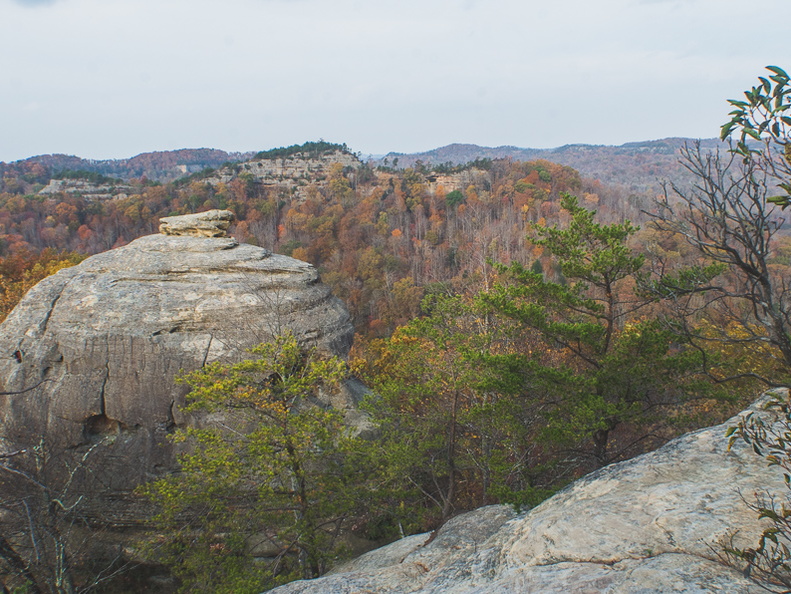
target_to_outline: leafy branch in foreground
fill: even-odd
[[[768,77],[759,77],[759,84],[744,92],[745,100],[728,100],[734,109],[730,112],[731,119],[721,127],[721,139],[726,140],[738,132],[738,138],[733,152],[742,157],[745,163],[753,163],[780,182],[778,185],[786,194],[769,197],[768,201],[779,205],[784,209],[791,205],[791,142],[788,135],[791,128],[791,83],[788,75],[781,67],[767,65]]]
[[[180,459],[181,472],[146,486],[146,493],[163,507],[158,520],[165,539],[162,549],[175,575],[181,580],[184,592],[258,592],[293,579],[318,577],[342,554],[341,538],[352,515],[365,506],[361,500],[367,477],[362,440],[352,436],[339,412],[321,406],[320,391],[334,389],[346,374],[344,362],[337,358],[320,358],[315,350],[304,350],[289,332],[251,350],[255,358],[228,365],[214,363],[180,378],[191,387],[185,411],[197,414],[201,425],[177,431],[175,438],[189,449]]]
[[[772,386],[784,385],[791,365],[791,276],[788,266],[777,265],[776,254],[782,243],[784,221],[774,203],[785,208],[791,203],[791,145],[789,139],[791,87],[787,73],[777,67],[769,67],[770,78],[760,78],[761,84],[745,92],[745,101],[732,100],[731,120],[722,127],[722,139],[738,136],[728,155],[703,151],[699,143],[682,148],[680,162],[696,180],[690,188],[671,184],[650,215],[655,228],[671,236],[682,238],[702,257],[703,263],[674,276],[661,272],[661,279],[652,285],[644,283],[644,288],[659,298],[671,300],[677,323],[688,340],[703,349],[710,345],[748,345],[765,353],[767,364],[761,372],[745,373]],[[703,318],[710,321],[709,329],[722,328],[720,332],[700,333],[687,322]],[[739,327],[742,335],[736,341],[727,331]],[[777,183],[787,196],[771,196]]]
[[[739,439],[750,445],[756,454],[763,457],[772,466],[776,466],[781,470],[788,490],[783,496],[767,492],[757,494],[754,502],[746,502],[749,508],[757,512],[760,519],[768,519],[771,523],[762,533],[755,548],[740,548],[731,544],[724,547],[724,555],[727,561],[742,566],[745,574],[765,584],[772,591],[791,592],[791,404],[788,400],[787,391],[783,390],[782,395],[778,392],[766,402],[764,408],[778,411],[779,420],[768,425],[762,417],[753,410],[740,420],[738,424],[728,428],[729,450]]]

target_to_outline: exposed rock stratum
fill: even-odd
[[[19,393],[0,397],[0,445],[36,443],[40,437],[59,448],[84,445],[110,433],[114,436],[108,463],[117,465],[112,474],[116,489],[119,493],[174,467],[173,448],[165,436],[185,420],[179,409],[188,388],[173,381],[180,370],[196,369],[208,361],[239,358],[246,349],[285,329],[291,329],[300,341],[328,354],[346,356],[354,333],[346,307],[321,282],[313,266],[228,237],[205,237],[208,223],[200,219],[194,235],[171,217],[166,223],[183,235],[150,235],[127,245],[89,258],[40,282],[28,293],[0,327],[0,391]],[[227,227],[227,217],[221,212],[210,225]]]
[[[435,533],[412,536],[366,554],[322,578],[292,583],[271,591],[275,594],[429,593],[499,594],[524,593],[625,594],[710,593],[766,593],[764,589],[718,559],[724,541],[733,536],[738,547],[756,546],[760,532],[766,527],[745,504],[764,491],[787,494],[781,473],[739,441],[730,452],[727,448],[726,427],[736,422],[735,418],[726,424],[690,433],[651,453],[602,469],[580,480],[532,510],[518,515],[507,506],[490,506],[454,518]],[[766,396],[752,407],[770,418]],[[774,393],[788,398],[787,389]]]
[[[225,237],[230,224],[234,217],[231,211],[214,209],[209,211],[194,214],[160,218],[160,232],[166,235],[208,237]]]

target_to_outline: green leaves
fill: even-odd
[[[363,441],[351,436],[338,411],[319,406],[320,391],[334,389],[346,375],[345,363],[337,358],[322,358],[313,349],[303,349],[289,332],[251,350],[256,357],[229,365],[215,363],[184,375],[181,380],[191,386],[186,410],[197,416],[198,425],[179,430],[173,438],[189,448],[180,458],[180,473],[146,486],[147,495],[161,506],[160,528],[166,536],[167,559],[187,591],[257,592],[298,577],[317,577],[340,552],[338,538],[345,521],[365,506],[360,502],[367,497],[368,469]],[[262,539],[274,563],[254,563],[253,552]]]
[[[401,519],[405,525],[415,527],[415,519],[431,524],[459,511],[498,501],[508,493],[545,493],[549,485],[533,489],[539,463],[531,455],[536,446],[530,436],[538,430],[535,402],[525,391],[525,356],[510,349],[512,325],[493,320],[479,301],[434,294],[425,299],[424,308],[429,314],[398,329],[391,338],[375,343],[371,349],[373,356],[363,367],[364,380],[375,392],[366,405],[381,433],[381,439],[372,445],[388,469],[389,478],[382,490],[391,492],[391,497],[408,502],[412,517]]]
[[[767,492],[756,492],[754,502],[746,501],[746,505],[756,513],[759,519],[766,519],[770,525],[762,533],[755,548],[741,548],[731,545],[724,550],[726,556],[738,560],[742,566],[746,563],[745,574],[771,587],[781,584],[786,588],[791,588],[791,549],[791,498],[788,491],[783,494]],[[736,425],[730,426],[726,433],[730,451],[738,441],[743,441],[755,454],[763,457],[770,466],[778,466],[783,472],[784,482],[787,488],[791,487],[791,408],[786,393],[775,393],[764,404],[763,409],[778,412],[776,417],[752,411],[743,416]]]
[[[638,318],[637,313],[646,305],[676,293],[696,290],[723,270],[720,265],[690,269],[652,285],[652,290],[636,294],[634,286],[651,284],[641,273],[645,257],[632,251],[627,242],[639,229],[627,222],[604,225],[595,221],[595,213],[580,206],[575,196],[565,195],[561,204],[571,217],[567,227],[537,227],[529,241],[545,248],[545,253],[553,256],[567,282],[556,283],[516,262],[496,267],[501,280],[477,299],[494,313],[520,324],[528,341],[540,340],[540,345],[535,345],[523,366],[528,388],[544,395],[545,428],[541,434],[544,440],[572,449],[598,466],[627,455],[628,447],[620,450],[611,447],[611,435],[624,430],[633,431],[665,422],[657,412],[682,405],[687,394],[703,395],[707,389],[695,375],[702,369],[701,354],[680,344],[677,338],[655,320]]]
[[[638,286],[641,294],[647,297],[661,300],[666,299],[676,299],[682,296],[704,291],[710,284],[712,280],[726,271],[727,267],[724,263],[715,262],[704,266],[694,265],[685,267],[675,272],[666,273],[657,279],[652,279],[646,275],[637,275]]]
[[[618,281],[633,274],[641,268],[644,262],[643,255],[633,255],[624,242],[640,228],[631,225],[628,221],[622,224],[600,225],[594,221],[595,212],[579,206],[577,197],[565,193],[561,203],[562,208],[570,213],[573,218],[566,229],[561,229],[556,226],[548,228],[542,227],[536,228],[536,236],[531,239],[534,244],[543,246],[560,259],[562,272],[567,277],[580,279],[601,287]]]
[[[515,261],[508,267],[500,265],[496,268],[508,280],[498,284],[489,292],[480,294],[479,299],[499,313],[537,330],[550,342],[559,341],[564,344],[579,343],[579,356],[595,366],[595,359],[607,350],[613,326],[622,315],[618,303],[624,297],[616,295],[621,281],[636,275],[643,266],[644,256],[632,252],[625,242],[639,229],[626,222],[621,224],[601,225],[594,221],[595,213],[579,206],[577,198],[568,194],[563,197],[562,206],[572,215],[568,228],[562,229],[556,226],[548,228],[538,227],[530,241],[545,248],[558,260],[562,272],[569,282],[564,284],[547,281],[542,274],[531,272]]]
[[[745,100],[728,100],[729,104],[736,108],[729,113],[732,118],[721,127],[720,140],[726,140],[736,134],[736,146],[730,150],[742,157],[744,163],[757,166],[774,177],[787,177],[791,170],[791,163],[787,158],[787,151],[790,142],[789,131],[791,120],[787,113],[791,105],[791,86],[788,74],[779,66],[766,66],[767,70],[772,73],[769,77],[759,77],[760,84],[744,92]],[[784,209],[791,204],[791,196],[786,189],[786,195],[773,197],[768,200]]]

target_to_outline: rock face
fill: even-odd
[[[97,184],[87,180],[71,179],[51,179],[48,184],[37,193],[40,195],[47,196],[49,195],[63,193],[79,195],[88,200],[99,201],[113,199],[122,199],[134,192],[133,187],[121,184]]]
[[[763,526],[745,503],[764,490],[785,495],[782,475],[740,442],[728,453],[725,432],[730,423],[684,435],[652,453],[605,468],[582,479],[530,511],[517,515],[504,505],[485,508],[453,518],[434,535],[412,536],[367,554],[339,568],[334,574],[312,581],[295,582],[272,591],[278,594],[387,593],[572,593],[652,593],[687,592],[758,593],[767,591],[719,561],[717,553],[724,539],[734,535],[737,547],[755,546]],[[753,407],[769,416],[763,398]]]
[[[187,388],[174,382],[174,376],[213,360],[236,359],[249,347],[290,328],[302,342],[316,346],[325,353],[346,356],[354,333],[347,310],[320,280],[312,265],[228,238],[152,235],[90,258],[79,265],[61,271],[35,285],[0,327],[0,391],[21,393],[0,397],[0,445],[36,442],[40,436],[61,448],[90,443],[108,432],[116,436],[109,459],[117,465],[114,480],[120,492],[173,467],[173,450],[165,436],[185,420],[179,411]]]
[[[228,184],[240,174],[244,174],[255,183],[276,190],[286,191],[301,201],[307,197],[309,186],[324,187],[328,185],[327,176],[332,166],[336,164],[355,170],[363,165],[357,157],[345,151],[333,151],[316,156],[303,153],[298,153],[282,158],[274,158],[254,159],[219,169],[215,174],[201,180],[211,185]]]

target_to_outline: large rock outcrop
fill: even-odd
[[[171,218],[168,226],[178,225],[182,236],[150,235],[127,245],[89,258],[42,281],[29,292],[0,327],[0,391],[18,393],[0,396],[0,446],[35,442],[41,437],[58,448],[78,447],[110,433],[114,437],[108,462],[118,466],[112,473],[116,491],[122,491],[173,467],[173,450],[165,435],[185,420],[179,411],[187,388],[173,381],[180,370],[196,369],[208,361],[239,358],[248,347],[268,339],[274,333],[290,328],[303,343],[314,345],[327,354],[346,356],[354,333],[346,308],[320,281],[313,266],[228,237],[206,237],[205,221],[199,221],[193,236]],[[226,215],[212,216],[227,227]]]
[[[296,200],[303,200],[310,196],[311,186],[315,189],[325,187],[329,184],[328,176],[333,166],[337,165],[354,172],[363,164],[356,156],[345,150],[333,150],[318,154],[311,154],[310,151],[300,152],[277,158],[257,158],[241,163],[234,164],[220,168],[216,173],[203,179],[202,182],[212,185],[227,184],[242,174],[246,174],[253,183],[276,190],[289,191]]]
[[[456,517],[434,534],[412,536],[367,554],[339,568],[336,573],[316,580],[295,582],[274,590],[277,594],[428,593],[503,594],[516,592],[535,593],[615,594],[688,592],[759,593],[767,591],[718,559],[724,540],[734,536],[737,547],[755,546],[764,526],[745,503],[764,491],[787,494],[781,473],[740,442],[727,452],[726,427],[734,421],[683,436],[652,453],[605,468],[582,479],[530,511],[518,515],[506,506],[493,506]],[[753,408],[771,417],[763,398]],[[778,394],[788,398],[787,389]]]

